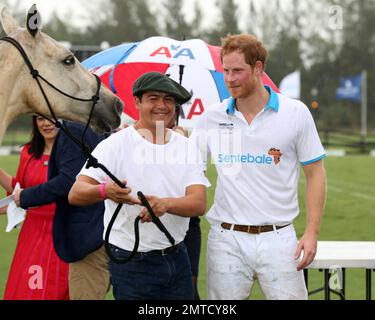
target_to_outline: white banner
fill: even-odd
[[[280,83],[279,90],[280,88],[281,93],[291,98],[298,99],[300,99],[300,71],[296,71],[292,73],[291,73],[284,77]]]

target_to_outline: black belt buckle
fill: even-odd
[[[162,256],[163,256],[176,252],[178,249],[179,244],[175,245],[174,245],[170,247],[160,250]]]

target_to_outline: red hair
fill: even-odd
[[[244,54],[246,63],[253,67],[257,61],[262,62],[264,68],[266,60],[268,53],[261,41],[257,40],[257,39],[254,35],[244,34],[238,35],[230,35],[221,39],[221,46],[220,57],[222,62],[224,56],[232,52],[236,51]]]

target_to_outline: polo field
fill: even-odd
[[[324,160],[326,168],[328,185],[326,205],[321,227],[321,231],[318,240],[343,241],[374,241],[375,235],[373,224],[375,209],[375,171],[373,170],[375,161],[374,157],[355,155],[341,157],[329,157]],[[3,296],[9,270],[17,241],[19,230],[14,230],[9,233],[5,232],[7,220],[5,215],[0,215],[0,298]],[[345,293],[347,299],[365,300],[365,269],[347,269]],[[202,299],[207,299],[206,284],[206,265],[205,261],[206,243],[209,226],[204,216],[201,218],[202,242],[199,275],[199,292]],[[301,211],[299,216],[295,221],[295,226],[298,238],[303,234],[306,218],[304,193],[305,183],[303,174],[301,174],[299,189],[299,197]],[[18,164],[18,155],[0,156],[0,167],[14,175]],[[323,286],[324,272],[314,269],[309,272],[308,290],[313,290]],[[208,208],[212,205],[216,179],[215,167],[211,164],[208,169],[208,177],[212,185],[208,190]],[[253,289],[252,299],[260,299],[264,298],[256,283]],[[309,299],[324,299],[324,292],[322,291],[309,297]],[[331,299],[339,299],[337,295],[331,294]],[[107,299],[113,299],[112,293],[108,293]],[[373,282],[371,291],[375,292],[375,286]],[[2,189],[0,193],[1,198],[5,196]]]

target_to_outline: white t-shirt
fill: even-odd
[[[280,225],[292,222],[299,212],[298,199],[298,185],[300,170],[300,164],[305,165],[319,160],[325,157],[325,153],[321,143],[312,117],[307,107],[301,102],[276,93],[271,88],[266,87],[270,94],[270,98],[266,106],[253,120],[249,126],[241,112],[235,110],[234,105],[235,100],[231,98],[209,108],[199,117],[189,141],[200,148],[204,158],[208,159],[207,153],[211,155],[211,161],[215,164],[218,174],[214,203],[206,216],[211,224],[219,224],[223,222],[246,225],[258,225],[273,224]]]
[[[163,145],[152,144],[145,139],[131,126],[112,135],[100,143],[93,152],[93,156],[120,180],[126,180],[128,185],[132,190],[131,195],[137,198],[137,192],[142,191],[144,195],[153,195],[159,197],[183,197],[188,186],[197,184],[209,186],[209,183],[204,174],[203,167],[195,158],[199,153],[192,148],[188,149],[188,138],[171,131],[172,135],[168,143]],[[126,250],[132,250],[134,245],[134,221],[143,207],[136,205],[131,206],[124,204],[116,219],[110,234],[110,243]],[[163,249],[171,245],[167,238],[157,227],[154,223],[139,223],[140,238],[139,253],[157,249]],[[184,238],[189,224],[189,218],[166,213],[160,219],[177,243],[181,242]],[[79,174],[88,176],[101,183],[105,181],[108,176],[100,169],[91,168],[87,169],[84,166]],[[110,200],[105,200],[104,235],[111,218],[118,204]]]

